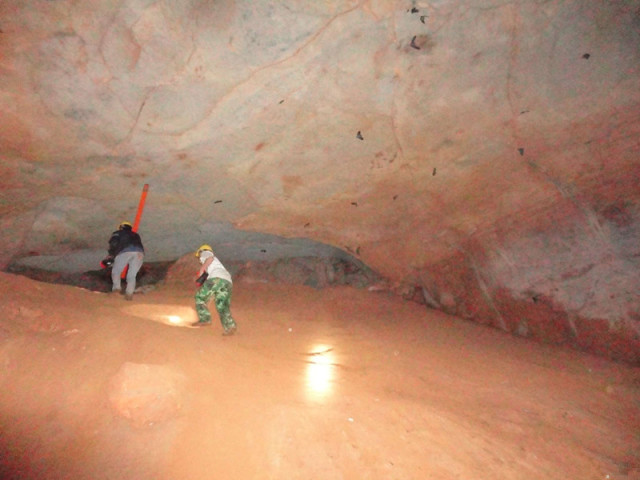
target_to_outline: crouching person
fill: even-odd
[[[200,247],[195,254],[201,264],[197,281],[200,286],[195,295],[195,307],[199,320],[190,326],[198,327],[211,325],[212,319],[208,306],[209,302],[213,298],[223,329],[223,335],[233,335],[237,329],[237,325],[232,317],[230,309],[232,294],[232,276],[215,255],[211,247],[205,244]]]
[[[131,223],[127,222],[122,222],[117,231],[113,232],[110,238],[108,253],[113,262],[111,275],[113,292],[121,292],[121,274],[127,267],[125,296],[126,300],[132,300],[136,285],[136,277],[143,264],[144,258],[144,248],[139,234],[133,231]]]

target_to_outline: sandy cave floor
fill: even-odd
[[[0,479],[376,479],[640,479],[640,370],[556,346],[541,345],[439,313],[390,295],[345,287],[316,290],[304,287],[235,282],[232,310],[240,328],[235,336],[222,338],[219,324],[199,329],[178,327],[170,322],[195,319],[192,304],[193,287],[155,289],[126,302],[122,296],[39,282],[18,276],[0,273]],[[116,410],[110,398],[114,376],[127,364],[165,366],[182,379],[176,410],[165,418],[140,425]]]

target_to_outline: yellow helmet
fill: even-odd
[[[207,244],[204,244],[200,246],[195,254],[196,257],[200,257],[200,254],[204,251],[209,251],[213,252],[212,248],[211,246]]]
[[[127,227],[131,229],[132,228],[132,224],[131,223],[127,221],[124,221],[120,223],[118,228],[121,229]]]

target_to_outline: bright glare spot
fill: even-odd
[[[334,365],[333,356],[331,352],[331,348],[325,345],[317,345],[312,350],[308,358],[308,362],[306,374],[306,380],[309,393],[316,399],[330,393],[331,387],[331,383],[334,373]]]
[[[150,320],[174,327],[186,327],[197,320],[197,315],[193,306],[178,305],[170,304],[158,304],[154,305],[141,303],[134,303],[121,308],[124,312],[146,320]]]

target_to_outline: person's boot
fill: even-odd
[[[200,321],[196,321],[198,322],[191,323],[190,326],[193,327],[197,327],[210,326],[212,322]]]
[[[234,335],[237,329],[237,327],[235,326],[233,326],[228,329],[224,331],[222,335],[225,336],[229,336]]]
[[[130,301],[134,300],[133,299],[133,294],[127,294],[129,293],[125,294],[125,300]]]

